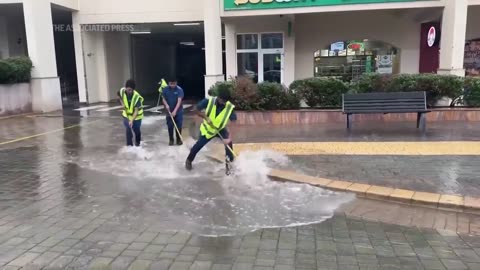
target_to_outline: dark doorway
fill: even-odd
[[[204,98],[205,94],[204,78],[205,70],[204,33],[202,23],[187,25],[180,25],[172,23],[161,23],[159,24],[147,24],[137,25],[138,28],[144,30],[139,34],[132,34],[132,61],[134,77],[137,82],[137,86],[145,97],[151,101],[157,101],[158,95],[158,82],[163,78],[175,77],[178,81],[179,86],[183,87],[185,94],[185,99],[194,101]]]
[[[52,6],[52,16],[55,45],[56,60],[57,66],[57,72],[60,79],[61,91],[62,99],[64,104],[74,103],[78,102],[78,88],[75,54],[72,21],[72,11],[53,5]]]
[[[197,100],[201,99],[205,97],[205,90],[204,75],[206,71],[205,64],[205,56],[202,43],[200,46],[184,46],[180,45],[177,50],[177,74],[179,82],[186,91],[186,98],[191,99]]]

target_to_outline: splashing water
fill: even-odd
[[[96,186],[90,189],[95,195],[103,194],[105,203],[121,205],[123,210],[114,218],[130,222],[151,222],[163,229],[179,229],[202,235],[215,236],[241,234],[263,228],[287,227],[318,223],[330,218],[338,207],[354,198],[353,195],[333,192],[307,185],[275,182],[268,178],[269,168],[289,164],[287,156],[271,151],[243,152],[234,163],[235,175],[230,177],[225,176],[225,165],[212,161],[205,156],[210,151],[205,147],[194,162],[194,171],[189,172],[184,169],[184,162],[189,152],[188,145],[194,145],[190,138],[182,147],[169,147],[163,144],[150,145],[148,142],[141,147],[125,147],[118,150],[108,148],[97,150],[93,153],[85,152],[75,162],[81,166],[99,174],[91,184]],[[110,184],[102,186],[101,181]]]

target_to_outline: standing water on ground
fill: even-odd
[[[102,204],[116,205],[119,210],[114,217],[119,221],[133,223],[152,222],[161,229],[182,230],[201,235],[214,236],[237,235],[264,228],[297,226],[321,222],[331,217],[339,206],[352,200],[354,196],[350,194],[337,193],[306,185],[271,181],[267,176],[270,168],[289,163],[287,156],[270,151],[243,152],[234,163],[235,175],[225,177],[225,165],[211,160],[206,157],[209,152],[208,147],[201,151],[194,163],[194,170],[190,172],[184,169],[184,163],[189,151],[188,145],[194,144],[191,138],[182,147],[169,147],[163,142],[156,142],[156,138],[148,138],[142,147],[124,147],[119,149],[114,144],[80,152],[71,162],[76,163],[96,176],[89,191]]]

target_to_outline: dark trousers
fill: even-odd
[[[219,136],[214,137],[210,139],[208,139],[204,136],[200,135],[198,140],[194,146],[193,146],[187,159],[191,162],[193,162],[196,156],[201,149],[210,141],[215,138],[219,138]],[[234,156],[232,152],[229,150],[227,146],[225,146],[226,157],[227,155],[231,162],[232,161],[234,160]],[[229,138],[229,135],[228,130],[224,129],[220,131],[220,135],[225,139]],[[233,143],[228,144],[233,151]]]
[[[170,141],[174,141],[174,133],[175,133],[177,138],[177,142],[180,142],[181,140],[179,135],[175,130],[174,124],[169,114],[166,118],[167,122],[169,138]],[[174,118],[176,124],[179,130],[180,134],[182,133],[183,123],[183,113],[179,114],[177,114]]]
[[[137,120],[133,121],[133,125],[130,129],[128,118],[124,118],[123,122],[126,129],[126,134],[127,146],[133,146],[133,136],[132,129],[135,134],[135,146],[140,146],[141,138],[141,132],[140,128],[141,126],[142,120]]]

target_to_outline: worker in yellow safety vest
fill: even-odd
[[[192,170],[192,164],[199,151],[211,140],[216,137],[223,138],[223,142],[226,146],[225,147],[226,155],[231,163],[234,159],[234,154],[229,149],[233,150],[232,135],[227,129],[227,127],[230,121],[236,121],[237,117],[234,111],[235,106],[230,102],[231,94],[227,86],[223,85],[219,85],[217,91],[217,97],[210,97],[201,101],[196,107],[195,112],[198,116],[202,117],[204,120],[200,127],[200,136],[198,140],[191,150],[185,164],[186,170]]]
[[[158,113],[162,113],[161,108],[159,106],[163,95],[163,91],[168,85],[165,79],[163,77],[160,82],[158,84],[160,85],[158,89],[159,95],[159,96],[156,107],[157,108],[156,112]]]
[[[136,85],[134,80],[128,80],[125,85],[117,94],[119,98],[120,102],[123,107],[123,113],[122,111],[123,120],[126,131],[127,146],[133,146],[133,132],[135,135],[135,146],[140,146],[141,138],[141,130],[140,130],[143,117],[144,117],[143,106],[144,99],[135,89]]]
[[[164,78],[163,77],[159,83],[160,86],[158,90],[160,95],[161,97],[163,93],[163,91],[168,85]]]

